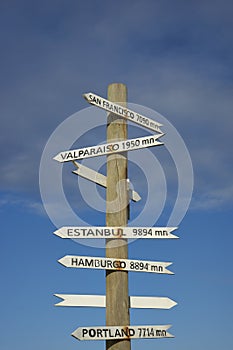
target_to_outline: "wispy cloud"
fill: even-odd
[[[122,81],[128,85],[130,102],[141,104],[154,109],[166,116],[178,130],[185,141],[193,160],[196,189],[195,196],[208,206],[212,205],[209,198],[218,201],[218,193],[222,193],[222,205],[228,205],[231,201],[224,189],[230,186],[233,167],[231,160],[232,139],[231,135],[233,120],[231,115],[233,107],[232,96],[232,38],[233,26],[231,18],[232,3],[224,0],[224,6],[217,2],[182,1],[182,8],[173,3],[169,8],[162,2],[146,1],[122,2],[124,11],[120,11],[119,3],[103,1],[96,7],[84,2],[73,2],[68,9],[61,1],[56,7],[51,0],[47,5],[31,7],[26,1],[24,6],[4,7],[1,16],[2,62],[1,101],[1,129],[0,154],[2,161],[0,176],[1,190],[33,192],[34,198],[38,197],[38,173],[40,157],[46,142],[52,132],[66,117],[80,109],[88,107],[81,96],[83,92],[93,91],[105,96],[107,85],[114,81]],[[204,197],[202,187],[206,193]]]
[[[39,215],[45,215],[46,213],[43,206],[42,202],[38,201],[36,201],[22,197],[16,196],[18,195],[3,194],[0,200],[0,211],[9,210],[13,208],[13,207],[25,211],[33,213]]]
[[[196,198],[194,197],[192,202],[191,209],[196,210],[223,210],[228,204],[232,205],[233,191],[233,186],[223,186],[225,187],[214,190],[214,189],[205,192],[201,194]]]

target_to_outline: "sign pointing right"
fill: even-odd
[[[106,307],[106,299],[105,295],[83,295],[71,294],[73,295],[65,294],[55,294],[56,297],[63,299],[63,300],[54,305],[57,306],[80,307]],[[130,308],[137,308],[160,309],[170,309],[178,304],[171,299],[167,297],[154,297],[134,296],[130,296]]]
[[[161,131],[159,127],[163,125],[147,117],[133,111],[127,108],[125,108],[118,104],[112,102],[97,95],[90,92],[91,93],[87,93],[83,94],[83,96],[87,101],[89,103],[92,105],[96,106],[109,112],[111,112],[124,118],[142,126],[151,130],[161,133]]]
[[[92,169],[81,164],[77,162],[73,161],[74,164],[77,168],[78,169],[71,172],[73,173],[91,181],[102,186],[106,188],[107,186],[107,177],[104,175],[100,173],[95,171]],[[141,198],[139,194],[136,191],[129,189],[129,198],[136,202],[140,200]]]

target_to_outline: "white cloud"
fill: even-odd
[[[43,205],[40,201],[35,201],[31,199],[22,197],[16,195],[8,194],[4,194],[0,200],[0,211],[2,211],[6,209],[8,210],[10,208],[15,207],[25,211],[34,213],[38,215],[46,215]]]
[[[128,85],[130,102],[142,104],[159,111],[174,124],[184,139],[193,159],[197,192],[196,195],[207,201],[208,195],[202,198],[202,188],[217,199],[216,190],[225,194],[226,206],[230,200],[224,190],[225,186],[230,186],[232,169],[231,159],[233,118],[231,116],[233,108],[232,93],[231,62],[232,50],[229,44],[232,38],[230,14],[230,2],[224,1],[224,6],[217,6],[216,3],[189,2],[189,6],[182,2],[182,12],[174,4],[169,8],[162,3],[134,1],[134,3],[124,2],[123,11],[116,12],[105,2],[98,6],[95,13],[89,4],[83,4],[79,12],[75,4],[72,13],[67,11],[63,17],[56,7],[58,17],[56,24],[59,35],[53,30],[47,32],[44,27],[41,31],[27,17],[23,26],[10,28],[9,37],[9,50],[4,50],[6,66],[11,67],[10,72],[2,82],[3,100],[1,104],[2,131],[2,142],[0,147],[2,162],[0,181],[2,189],[38,192],[38,176],[39,160],[46,140],[57,125],[70,114],[87,106],[80,93],[92,90],[101,95],[106,94],[107,85],[114,80],[121,80]],[[53,12],[48,9],[39,13],[37,20],[48,12],[51,16]],[[80,14],[83,10],[87,11],[83,19]],[[193,15],[191,19],[187,15],[191,10]],[[194,21],[198,21],[198,26],[194,26]],[[17,10],[13,14],[17,18]],[[45,25],[49,18],[45,17]],[[118,4],[114,6],[117,11]]]
[[[228,204],[232,204],[233,192],[233,186],[223,186],[222,188],[216,189],[217,190],[212,189],[201,194],[196,198],[194,197],[192,202],[191,205],[191,209],[196,210],[223,210]]]

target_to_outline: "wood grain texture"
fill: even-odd
[[[107,180],[106,203],[106,226],[127,226],[128,218],[128,206],[127,175],[127,152],[107,155]],[[106,326],[125,326],[130,325],[129,310],[128,281],[128,272],[124,271],[106,271]],[[127,140],[127,121],[122,118],[109,112],[107,123],[107,142]],[[110,239],[106,240],[106,257],[113,258],[123,258],[127,259],[128,255],[128,251],[127,240],[119,238],[120,239]],[[127,87],[123,84],[117,84],[115,83],[108,86],[108,100],[115,102],[125,107],[127,102]],[[111,350],[130,350],[130,340],[106,340],[106,349]]]

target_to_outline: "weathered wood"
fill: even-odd
[[[112,154],[107,156],[107,180],[106,203],[106,226],[127,226],[128,218],[128,206],[127,175],[127,152],[122,153]],[[128,283],[128,271],[113,271],[107,270],[106,273],[106,326],[130,325],[129,308]],[[119,141],[127,139],[127,121],[113,113],[109,113],[107,123],[107,142]],[[118,238],[120,239],[106,239],[106,257],[111,258],[118,258],[127,259],[128,255],[127,239]],[[127,87],[123,84],[112,84],[108,86],[108,101],[116,102],[126,108],[127,101]],[[130,350],[130,339],[124,340],[106,340],[106,350]]]

